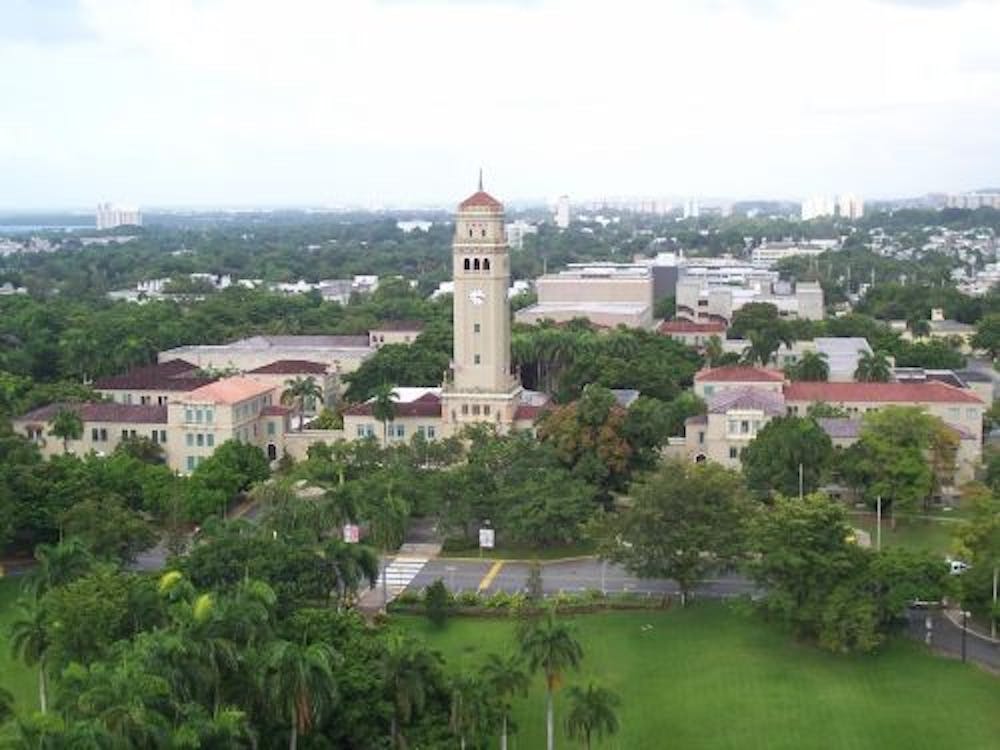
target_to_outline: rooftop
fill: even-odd
[[[416,417],[441,418],[441,407],[440,388],[397,388],[393,391],[396,396],[393,415],[397,418]],[[343,415],[348,416],[374,416],[374,399],[370,399],[364,403],[352,405],[344,410]]]
[[[200,375],[197,367],[191,363],[178,358],[161,363],[134,368],[125,374],[100,378],[93,383],[95,390],[149,390],[172,391],[190,391],[215,381],[215,377]]]
[[[425,326],[424,322],[416,320],[391,320],[382,322],[377,325],[371,327],[371,331],[389,331],[412,332],[418,332],[423,330]]]
[[[670,320],[662,323],[659,328],[660,333],[705,333],[724,334],[726,330],[726,325],[722,321],[698,323],[685,320]]]
[[[741,388],[724,390],[710,398],[708,404],[709,413],[724,414],[731,410],[756,410],[772,416],[779,416],[784,415],[786,411],[784,398],[781,393],[779,393],[749,386]]]
[[[53,420],[58,413],[65,409],[77,413],[83,422],[167,424],[167,407],[156,405],[132,405],[109,402],[91,402],[89,403],[53,403],[34,410],[20,417],[19,421],[37,422],[46,423]]]
[[[789,401],[823,402],[830,403],[855,402],[906,403],[916,404],[927,403],[964,403],[982,405],[982,401],[971,392],[936,381],[898,383],[810,382],[801,381],[786,384],[784,390],[785,398]]]
[[[321,363],[306,360],[282,359],[249,371],[252,374],[286,374],[290,375],[303,374],[314,374],[319,375],[324,374],[328,371],[328,366]]]
[[[205,402],[227,404],[234,404],[273,391],[275,386],[264,384],[251,378],[237,376],[223,379],[197,389],[187,394],[186,399],[193,402]]]
[[[459,209],[474,208],[482,208],[503,209],[502,203],[481,189],[464,200],[459,205]]]
[[[784,374],[778,371],[748,366],[726,366],[698,371],[694,379],[699,382],[784,382],[785,378]]]

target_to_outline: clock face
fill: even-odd
[[[472,290],[469,294],[469,298],[473,305],[481,305],[485,302],[486,296],[485,292],[481,289],[477,288]]]

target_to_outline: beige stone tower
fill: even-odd
[[[452,434],[467,423],[490,422],[506,430],[513,421],[520,400],[521,386],[511,370],[510,343],[510,313],[507,295],[510,275],[509,254],[505,238],[503,204],[482,190],[481,177],[479,190],[459,205],[453,247],[454,311],[454,350],[452,370],[442,392],[442,416],[446,434]]]

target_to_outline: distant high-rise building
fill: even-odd
[[[832,198],[828,196],[814,196],[803,200],[801,210],[801,217],[804,222],[815,218],[830,216],[834,215],[836,207],[836,201]]]
[[[970,192],[972,193],[950,194],[946,197],[945,203],[948,208],[976,209],[981,208],[988,207],[1000,210],[1000,192]]]
[[[96,229],[101,230],[112,229],[121,226],[142,226],[142,216],[138,208],[120,206],[106,202],[97,205],[96,216]]]
[[[567,229],[570,223],[570,204],[568,195],[563,195],[558,198],[555,213],[555,225],[561,229]]]
[[[852,220],[856,220],[862,218],[864,211],[864,204],[862,199],[855,195],[850,193],[839,196],[837,204],[838,212],[840,217]]]
[[[698,200],[694,198],[690,198],[685,201],[683,209],[683,218],[687,219],[690,218],[698,218],[700,214],[700,208]]]

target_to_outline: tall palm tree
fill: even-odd
[[[891,367],[887,354],[882,351],[870,352],[866,351],[861,353],[854,375],[855,379],[860,382],[888,382],[891,376]]]
[[[68,442],[71,440],[77,440],[81,438],[83,434],[83,422],[79,415],[71,409],[64,407],[56,414],[54,418],[48,434],[62,439],[63,445],[63,454],[68,453]]]
[[[279,708],[289,719],[289,750],[296,750],[299,734],[306,734],[320,718],[325,710],[336,701],[337,689],[334,668],[340,658],[331,647],[323,643],[301,644],[285,640],[276,640],[267,649],[265,681],[272,706]]]
[[[547,750],[554,750],[554,694],[561,684],[563,673],[568,669],[577,668],[583,656],[582,647],[574,637],[568,625],[556,619],[554,612],[550,611],[541,620],[529,624],[521,634],[521,652],[525,658],[531,672],[544,671],[547,695],[546,712]]]
[[[449,728],[459,740],[460,750],[465,750],[468,739],[476,743],[490,727],[495,717],[496,702],[488,692],[488,687],[476,675],[460,675],[452,679],[451,690],[451,703],[449,721]]]
[[[82,542],[76,537],[55,545],[43,543],[36,546],[34,556],[38,563],[28,576],[27,585],[37,598],[54,587],[61,586],[87,574],[94,565],[93,557]]]
[[[744,350],[743,357],[747,364],[759,363],[763,367],[767,367],[783,342],[787,345],[790,342],[771,333],[760,332],[753,330],[748,333],[749,346]]]
[[[135,660],[122,659],[121,664],[96,663],[88,671],[76,673],[67,680],[65,692],[71,703],[65,710],[80,717],[97,720],[116,741],[116,747],[165,747],[169,736],[169,722],[164,712],[169,711],[170,685],[164,677],[146,670],[144,665]]]
[[[306,400],[311,399],[322,403],[323,397],[323,389],[311,375],[305,378],[299,377],[286,381],[286,387],[280,396],[282,404],[295,406],[298,418],[300,432],[303,428],[303,417]]]
[[[372,589],[379,577],[379,556],[369,546],[343,542],[339,540],[331,540],[323,547],[323,563],[332,580],[331,590],[340,609],[349,598],[355,595],[360,585],[366,581]]]
[[[566,730],[570,738],[583,740],[585,750],[590,750],[592,737],[602,738],[606,735],[613,735],[618,731],[619,725],[615,711],[620,704],[620,698],[613,692],[603,687],[591,683],[585,689],[577,686],[571,686],[567,692],[570,704],[570,708],[566,721]]]
[[[828,356],[825,352],[805,351],[798,362],[790,368],[793,380],[819,382],[828,380],[829,374]]]
[[[704,354],[709,367],[717,367],[721,361],[724,353],[722,342],[719,336],[711,336],[705,345]]]
[[[501,715],[501,750],[507,750],[508,740],[508,721],[511,708],[510,702],[513,695],[522,695],[526,693],[530,684],[530,678],[525,670],[522,658],[517,655],[502,656],[490,652],[482,669],[483,680],[493,691],[500,701]]]
[[[403,729],[414,717],[423,711],[427,698],[427,688],[435,671],[440,668],[440,658],[436,653],[428,651],[412,640],[396,633],[389,636],[381,661],[381,672],[393,710],[391,721],[391,743],[394,748],[402,749],[407,747]]]
[[[375,389],[373,397],[373,415],[377,421],[382,422],[383,434],[383,439],[382,444],[384,448],[388,442],[388,423],[393,420],[395,413],[395,392],[393,386],[385,383]]]
[[[17,617],[10,625],[9,635],[12,654],[29,666],[37,666],[39,675],[39,707],[42,714],[46,713],[48,705],[46,664],[50,643],[47,628],[48,624],[45,612],[36,600],[28,606],[22,605]]]

